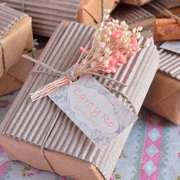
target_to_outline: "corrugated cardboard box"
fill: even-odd
[[[144,8],[149,11],[157,17],[170,17],[170,15],[167,11],[167,10],[172,13],[178,16],[180,15],[180,1],[178,0],[155,0],[143,6],[143,8]]]
[[[29,95],[40,87],[51,82],[57,78],[52,75],[41,73],[36,73],[35,71],[43,71],[48,70],[37,63],[33,70],[35,72],[30,74],[27,80],[13,104],[10,110],[1,125],[0,131],[1,133],[0,142],[9,156],[11,160],[18,160],[29,164],[39,169],[48,170],[47,160],[56,173],[79,180],[109,180],[120,154],[132,128],[133,124],[129,126],[107,147],[101,151],[95,146],[75,124],[47,97],[43,98],[36,102],[32,102]],[[152,81],[157,69],[159,62],[158,52],[154,44],[151,40],[146,40],[142,38],[139,44],[143,44],[146,42],[151,43],[149,47],[144,49],[133,57],[129,59],[127,64],[122,66],[116,74],[110,74],[109,76],[121,82],[128,84],[128,86],[121,88],[121,91],[128,95],[138,113]],[[81,53],[79,49],[80,46],[85,47],[94,32],[94,28],[84,25],[76,23],[60,24],[57,28],[40,57],[39,60],[58,70],[65,71],[76,62]],[[110,87],[118,88],[116,84],[102,78],[96,78],[99,82]],[[132,105],[119,94],[115,94],[121,102],[131,109]],[[43,143],[46,137],[50,127],[53,127],[46,143]]]
[[[107,9],[112,9],[112,10],[119,4],[120,0],[70,0],[66,1],[62,0],[53,0],[55,1],[47,0],[42,1],[38,0],[34,1],[35,0],[24,0],[26,1],[18,0],[17,1],[11,0],[0,0],[5,3],[9,6],[21,11],[23,10],[24,12],[28,14],[32,17],[34,33],[40,35],[50,37],[58,24],[64,20],[69,21],[77,21],[80,23],[91,25],[94,25],[101,22],[102,16],[102,10],[106,8]]]

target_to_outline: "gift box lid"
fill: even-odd
[[[29,94],[46,84],[51,82],[57,78],[48,74],[31,73],[16,99],[10,109],[1,125],[0,130],[1,134],[33,144],[37,146],[41,146],[44,138],[49,130],[51,124],[56,117],[57,121],[45,145],[45,148],[75,157],[91,163],[97,167],[104,177],[105,179],[109,180],[111,174],[113,170],[132,127],[132,124],[114,141],[106,148],[104,150],[100,151],[68,117],[47,97],[41,99],[35,102],[31,101]],[[121,66],[116,74],[110,74],[111,77],[121,82],[128,84],[128,86],[120,89],[128,95],[138,113],[158,67],[159,61],[158,52],[155,45],[151,40],[142,38],[139,42],[144,44],[146,42],[150,43],[149,47],[144,49],[133,57],[131,57],[126,65]],[[58,70],[65,71],[75,63],[80,55],[79,47],[82,46],[84,47],[90,39],[94,31],[94,27],[87,26],[73,22],[68,24],[61,23],[57,28],[41,55],[39,60]],[[117,88],[118,87],[109,81],[102,78],[97,78],[97,80],[105,86]],[[117,98],[128,107],[132,106],[121,95],[117,95]],[[46,69],[40,65],[36,64],[33,71],[41,71]]]
[[[4,5],[0,5],[0,38],[2,38],[5,34],[6,33],[13,27],[13,25],[23,18],[23,17],[27,15],[18,11],[8,7]]]

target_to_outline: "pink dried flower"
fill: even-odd
[[[80,47],[80,49],[84,55],[87,51],[86,48]]]
[[[133,37],[131,39],[131,43],[136,46],[137,44],[137,39]]]
[[[115,180],[116,179],[115,174],[116,173],[112,173],[110,179],[111,180]]]
[[[127,62],[126,57],[122,54],[120,54],[119,59],[119,63],[126,64]]]
[[[134,56],[136,52],[132,51],[130,52],[130,56]]]
[[[92,74],[101,76],[102,73],[115,73],[120,66],[127,63],[128,58],[135,55],[141,48],[138,44],[138,41],[141,36],[141,33],[142,27],[138,28],[134,28],[131,32],[128,26],[125,21],[119,22],[119,20],[116,20],[109,17],[111,10],[105,10],[103,20],[100,24],[97,25],[94,33],[91,40],[87,46],[88,47],[79,47],[82,53],[77,63],[72,70],[73,72],[73,77],[69,76],[64,77],[49,84],[41,88],[31,95],[32,100],[34,101],[40,98],[45,96],[54,90],[67,84],[72,84],[72,81],[68,81],[74,79],[84,74]],[[141,47],[148,47],[145,45]]]

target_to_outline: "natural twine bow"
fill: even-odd
[[[76,81],[79,76],[86,75],[92,75],[100,77],[110,81],[114,83],[120,87],[124,87],[127,86],[127,85],[105,75],[92,72],[78,71],[77,69],[77,71],[73,68],[70,70],[65,72],[57,70],[51,67],[44,63],[37,60],[26,55],[22,55],[22,57],[42,66],[52,71],[51,73],[50,73],[46,71],[32,71],[29,73],[41,73],[48,74],[54,76],[59,77],[62,75],[64,75],[65,76],[61,78],[56,80],[51,83],[40,88],[35,92],[31,94],[31,97],[33,101],[37,101],[36,100],[46,96],[51,92],[65,85],[70,84],[71,84],[71,81]],[[105,87],[109,90],[121,95],[125,98],[130,105],[130,108],[132,108],[134,113],[136,113],[135,107],[133,105],[130,99],[126,94],[119,90],[118,89],[106,86]],[[43,90],[43,94],[42,92]]]

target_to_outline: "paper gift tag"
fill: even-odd
[[[180,41],[167,41],[163,43],[160,47],[160,48],[174,52],[180,54]]]
[[[107,146],[120,134],[125,130],[128,126],[136,121],[138,117],[127,107],[120,102],[116,97],[94,78],[91,76],[83,76],[78,80],[71,85],[67,85],[60,88],[51,93],[49,96],[53,101],[84,133],[98,148],[102,150]]]

